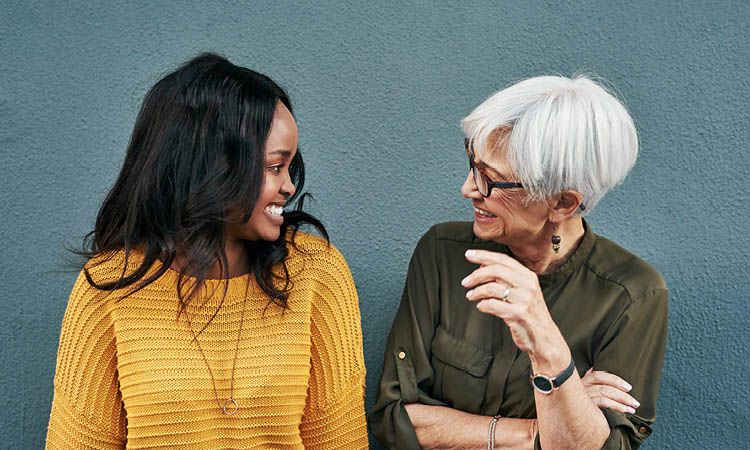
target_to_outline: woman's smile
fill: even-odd
[[[481,208],[474,202],[473,207],[475,218],[475,220],[482,221],[489,221],[497,218],[497,216],[490,212],[485,209]]]
[[[274,203],[268,205],[264,208],[264,212],[271,221],[280,226],[283,224],[283,204],[272,204]]]

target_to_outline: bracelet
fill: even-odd
[[[492,417],[492,419],[489,428],[488,434],[487,449],[490,450],[494,450],[495,438],[495,431],[498,419],[500,419],[502,415],[496,415]]]

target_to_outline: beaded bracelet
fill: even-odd
[[[489,428],[488,434],[487,449],[490,450],[494,450],[495,438],[495,430],[497,422],[501,417],[501,415],[496,415],[492,417],[492,419]]]

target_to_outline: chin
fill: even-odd
[[[275,230],[268,230],[263,233],[260,237],[260,239],[264,241],[273,242],[277,240],[280,236],[280,228],[276,228]]]
[[[480,225],[474,220],[473,227],[473,232],[476,237],[482,240],[487,241],[493,241],[502,243],[498,240],[502,237],[502,233],[495,232],[492,230],[488,230]]]

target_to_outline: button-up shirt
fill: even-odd
[[[506,325],[500,318],[479,312],[473,302],[467,301],[461,280],[478,268],[463,257],[467,249],[481,249],[509,254],[505,245],[480,240],[472,233],[472,222],[453,222],[436,225],[422,237],[412,257],[400,306],[396,314],[386,345],[383,370],[376,403],[369,417],[370,426],[378,440],[388,447],[403,450],[419,448],[414,428],[403,405],[410,403],[447,406],[473,414],[527,419],[536,418],[534,392],[530,382],[531,366],[528,355],[517,348]],[[590,368],[616,374],[634,386],[630,394],[641,403],[634,415],[607,409],[603,410],[611,430],[604,449],[636,449],[650,433],[654,420],[667,334],[667,290],[661,275],[647,263],[610,241],[597,235],[587,225],[584,237],[575,252],[556,271],[538,277],[548,309],[570,348],[578,372],[582,375]]]

